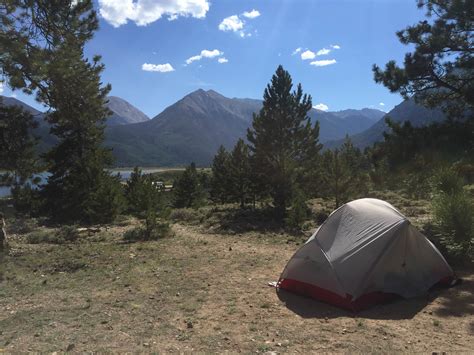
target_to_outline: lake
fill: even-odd
[[[110,169],[109,171],[113,174],[119,173],[123,181],[128,180],[133,172],[133,169]],[[156,168],[143,168],[142,171],[143,174],[147,174],[157,172],[171,170],[180,170],[182,169]],[[0,186],[0,198],[9,196],[11,191],[10,187]],[[41,178],[41,183],[45,183],[49,174],[46,172],[36,175]]]

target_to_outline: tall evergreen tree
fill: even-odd
[[[17,106],[9,106],[3,105],[1,97],[0,100],[0,169],[6,172],[2,177],[3,183],[14,185],[22,185],[28,180],[37,169],[37,158],[35,152],[35,147],[37,138],[32,135],[32,131],[37,125],[30,113]]]
[[[279,66],[272,78],[271,82],[264,91],[264,97],[263,106],[260,112],[254,116],[252,126],[248,131],[247,135],[251,150],[254,156],[257,178],[268,190],[272,199],[278,215],[283,218],[296,186],[299,176],[303,174],[305,169],[315,158],[319,153],[321,146],[318,141],[319,137],[319,126],[317,122],[313,129],[308,113],[312,106],[311,96],[304,94],[300,83],[294,92],[290,74]]]
[[[413,96],[420,103],[429,107],[441,107],[453,118],[459,117],[468,110],[474,110],[474,37],[473,33],[474,23],[474,0],[418,0],[418,7],[426,9],[429,20],[425,20],[396,33],[401,43],[414,46],[414,51],[405,55],[403,67],[399,67],[394,60],[388,62],[384,71],[376,65],[373,66],[375,81],[384,85],[392,92],[399,92],[406,98]]]
[[[228,202],[230,198],[229,194],[230,190],[229,188],[230,184],[229,177],[229,161],[230,157],[229,154],[223,146],[221,145],[218,150],[218,151],[213,160],[212,167],[212,175],[210,183],[211,184],[210,193],[211,200],[222,204]]]
[[[231,153],[228,171],[229,171],[230,189],[230,195],[234,201],[238,202],[241,208],[243,208],[245,204],[251,197],[252,190],[250,154],[247,144],[241,139],[239,139]]]
[[[204,196],[204,190],[202,184],[202,179],[201,179],[194,163],[191,163],[191,165],[187,167],[181,176],[175,181],[173,185],[174,201],[174,206],[178,208],[182,208],[197,207],[203,202]]]
[[[84,57],[84,46],[98,28],[98,20],[91,0],[74,1],[70,0],[9,0],[0,15],[0,44],[4,50],[0,57],[0,65],[11,86],[27,93],[36,93],[37,100],[50,108],[46,118],[52,127],[51,132],[59,138],[59,143],[46,156],[50,164],[50,177],[44,191],[49,213],[56,219],[62,221],[79,221],[90,223],[109,221],[120,209],[121,189],[117,178],[111,176],[104,168],[111,163],[111,152],[102,147],[104,126],[109,111],[103,107],[111,85],[103,86],[100,77],[104,67],[100,62],[100,56],[95,56],[91,61]]]

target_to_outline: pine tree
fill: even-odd
[[[346,141],[340,149],[335,149],[334,151],[328,150],[323,153],[322,162],[322,169],[323,173],[322,180],[322,186],[326,196],[334,198],[335,202],[335,208],[338,208],[341,204],[346,202],[350,199],[364,195],[368,190],[367,186],[368,182],[364,169],[364,158],[359,149],[355,148],[347,136]]]
[[[197,171],[194,163],[191,163],[191,165],[187,167],[181,176],[175,181],[173,185],[174,201],[174,206],[178,208],[183,208],[198,207],[203,203],[204,197],[204,190],[201,181],[201,179]]]
[[[153,179],[149,176],[143,175],[141,170],[137,167],[135,167],[128,181],[125,190],[125,194],[128,204],[128,210],[132,213],[138,216],[142,216],[148,212],[146,211],[152,210],[156,211],[163,207],[161,200],[162,192],[158,187],[153,184]]]
[[[2,177],[3,183],[14,185],[22,185],[37,171],[38,167],[37,157],[35,153],[35,149],[37,138],[32,135],[32,129],[38,126],[30,113],[25,111],[20,106],[8,106],[4,105],[0,96],[0,170],[7,172]]]
[[[92,223],[110,221],[120,209],[121,188],[117,179],[103,169],[112,163],[110,151],[102,147],[105,121],[109,113],[104,104],[111,85],[103,86],[100,77],[104,67],[100,62],[100,57],[96,56],[90,60],[84,57],[84,46],[98,28],[98,20],[91,0],[74,1],[70,0],[39,0],[37,1],[9,1],[0,15],[0,45],[4,51],[0,57],[1,70],[6,75],[10,85],[27,93],[35,93],[38,101],[50,108],[46,118],[51,125],[51,133],[59,137],[59,142],[46,156],[50,166],[51,175],[43,192],[47,202],[47,210],[52,217],[59,221]]]
[[[234,148],[230,156],[228,172],[229,172],[229,177],[230,195],[233,201],[239,202],[241,208],[245,207],[245,203],[251,198],[252,187],[251,186],[251,170],[250,155],[248,147],[242,139],[239,139]]]
[[[229,171],[228,172],[230,155],[221,144],[218,151],[213,160],[212,167],[212,175],[210,183],[211,184],[210,193],[211,200],[222,204],[228,202],[230,198],[229,194],[230,190]]]
[[[319,135],[319,127],[317,122],[313,128],[307,115],[312,106],[311,97],[303,93],[301,85],[297,86],[296,90],[292,92],[293,84],[289,73],[279,66],[270,83],[264,91],[263,107],[259,113],[254,116],[252,126],[248,131],[248,138],[250,149],[254,156],[257,179],[268,191],[273,200],[276,211],[280,218],[284,218],[287,206],[291,200],[299,178],[319,153],[321,146],[318,141]]]
[[[467,110],[474,110],[474,38],[472,33],[474,24],[474,1],[470,0],[418,0],[418,8],[426,8],[429,20],[425,20],[396,33],[401,43],[414,46],[414,51],[405,55],[403,67],[399,67],[394,60],[388,62],[384,71],[374,64],[373,68],[375,81],[381,83],[393,92],[400,92],[404,98],[414,97],[417,102],[429,107],[441,107],[452,119],[463,115]]]

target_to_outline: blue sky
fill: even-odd
[[[330,111],[352,108],[374,107],[388,111],[403,100],[399,95],[390,93],[385,87],[374,83],[371,68],[374,63],[383,65],[390,59],[401,61],[409,48],[399,43],[395,32],[424,18],[423,11],[417,9],[415,0],[265,0],[256,1],[236,0],[121,0],[97,0],[96,7],[100,14],[100,29],[86,48],[88,55],[101,54],[106,67],[102,80],[112,84],[112,95],[122,97],[152,117],[187,94],[199,88],[215,90],[228,97],[261,98],[265,87],[279,64],[289,71],[295,83],[302,83],[304,91],[312,95],[314,105],[327,106]],[[35,100],[17,92],[18,98],[32,104]],[[3,95],[11,95],[10,89],[3,87]]]

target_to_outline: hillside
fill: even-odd
[[[206,91],[199,89],[186,96],[149,121],[131,125],[109,127],[106,132],[106,145],[112,147],[119,166],[146,165],[172,166],[188,164],[193,161],[199,165],[209,165],[220,144],[230,149],[238,139],[246,137],[247,128],[251,125],[253,114],[261,109],[261,100],[249,99],[228,98],[212,90]],[[320,121],[320,141],[324,142],[331,139],[339,139],[346,135],[360,132],[372,125],[374,116],[382,117],[384,113],[380,111],[367,109],[361,110],[350,110],[351,114],[332,113],[312,109],[309,114],[312,122]]]
[[[38,124],[37,128],[33,129],[33,134],[39,138],[38,143],[38,152],[43,153],[50,149],[54,145],[57,143],[57,139],[49,133],[49,127],[48,123],[44,119],[45,115],[40,111],[17,99],[12,97],[0,96],[1,100],[5,106],[18,106],[22,108],[26,111],[32,114],[33,118]]]
[[[148,116],[125,100],[121,98],[114,96],[109,96],[107,106],[112,113],[112,114],[107,121],[107,125],[118,125],[136,123],[150,120]]]
[[[362,149],[375,143],[375,142],[383,140],[383,134],[388,128],[385,122],[385,117],[390,117],[393,121],[398,122],[410,121],[413,126],[421,126],[444,120],[445,116],[441,110],[437,109],[429,109],[415,103],[414,100],[405,100],[394,108],[369,128],[357,134],[350,136],[350,138],[354,145]],[[344,142],[343,138],[338,140],[328,141],[325,145],[325,147],[330,149],[338,147]]]

